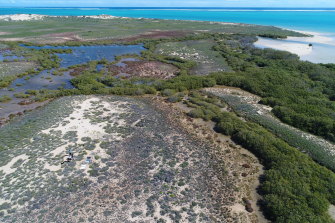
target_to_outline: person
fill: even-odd
[[[64,164],[66,162],[71,162],[74,158],[74,156],[73,151],[72,153],[69,149],[69,154],[67,156],[66,160],[65,160],[60,164]]]

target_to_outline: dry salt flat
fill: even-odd
[[[195,61],[197,65],[192,72],[198,75],[206,75],[209,73],[213,72],[226,71],[230,70],[227,64],[223,63],[224,59],[220,55],[215,52],[211,51],[212,44],[215,44],[211,42],[201,41],[185,41],[178,43],[172,42],[161,44],[158,48],[156,52],[160,54],[179,57],[183,59]]]

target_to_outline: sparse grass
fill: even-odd
[[[10,62],[4,63],[6,62],[0,62],[0,79],[1,81],[4,77],[11,76],[15,76],[15,75],[23,73],[35,67],[35,63],[31,62]]]
[[[73,33],[83,39],[89,40],[90,39],[106,40],[111,39],[122,39],[157,30],[174,32],[179,30],[183,30],[183,32],[193,32],[197,30],[207,30],[210,32],[250,34],[258,35],[275,34],[283,36],[291,35],[301,36],[302,34],[273,27],[268,26],[246,25],[242,26],[237,24],[232,24],[216,23],[193,21],[159,20],[155,19],[145,19],[117,18],[109,20],[102,20],[87,18],[81,18],[71,17],[69,18],[46,18],[42,20],[8,22],[4,21],[0,21],[0,25],[3,32],[9,32],[9,34],[0,36],[3,38],[23,38],[28,39],[34,42],[45,42],[54,43],[56,39],[51,36],[46,36],[47,34],[58,33]]]
[[[219,53],[212,50],[213,46],[214,46],[215,42],[210,40],[199,40],[195,41],[191,40],[190,41],[176,42],[169,42],[160,44],[157,46],[156,53],[159,53],[165,55],[173,56],[177,56],[183,59],[195,61],[197,64],[197,66],[193,68],[191,73],[199,75],[206,75],[213,72],[224,71],[231,70],[225,61],[225,60]]]

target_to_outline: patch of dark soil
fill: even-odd
[[[81,74],[83,73],[81,72],[84,72],[87,68],[87,66],[79,66],[81,67],[77,67],[71,70],[69,74],[72,76],[77,76]]]

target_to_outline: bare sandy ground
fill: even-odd
[[[29,14],[16,14],[12,15],[2,15],[0,16],[0,20],[9,21],[23,21],[40,20],[42,19],[47,16],[44,15],[30,14]]]
[[[304,31],[294,30],[294,31],[306,34],[307,35],[309,35],[309,37],[289,37],[287,38],[288,40],[301,41],[313,43],[322,43],[326,44],[333,45],[335,46],[335,42],[334,39],[328,36],[326,35],[328,34],[318,33],[319,32]]]
[[[263,38],[259,37],[257,42],[254,45],[261,48],[270,48],[278,50],[287,51],[294,54],[298,55],[301,59],[317,63],[333,63],[334,61],[332,58],[334,57],[335,41],[335,37],[333,34],[312,32],[300,31],[294,30],[294,31],[303,33],[310,36],[306,37],[289,37],[286,39],[281,40],[281,39],[275,40],[277,39]]]
[[[65,222],[99,222],[234,222],[238,223],[259,222],[255,195],[255,184],[262,168],[254,156],[231,142],[229,138],[215,134],[211,123],[193,121],[176,108],[172,110],[171,105],[151,98],[137,99],[122,97],[80,96],[62,98],[52,102],[45,107],[50,108],[43,118],[29,116],[31,120],[36,120],[36,127],[43,125],[33,136],[23,140],[23,144],[1,152],[0,187],[1,198],[0,203],[3,207],[0,218],[0,222]],[[69,149],[75,152],[75,160],[67,164],[60,164]],[[243,199],[251,200],[254,211],[250,213],[246,211]],[[87,156],[92,157],[93,163],[87,164],[85,160]],[[25,125],[25,115],[21,123]]]
[[[286,42],[282,40],[276,40],[265,38],[259,38],[257,42],[254,44],[257,46],[261,46],[266,48],[270,48],[278,50],[286,51],[290,52],[299,56],[304,56],[312,53],[313,51],[313,47],[308,45],[307,43],[300,43]],[[297,38],[301,38],[299,37],[294,37]]]
[[[57,17],[55,16],[51,16],[36,14],[15,14],[13,15],[2,15],[0,16],[0,20],[9,21],[25,21],[40,20],[44,19],[46,17]],[[81,16],[85,18],[100,19],[107,19],[122,18],[110,15],[95,15],[93,16]],[[70,17],[68,16],[59,16],[62,17]]]
[[[330,205],[329,212],[329,213],[333,220],[335,220],[335,206],[334,205]]]

